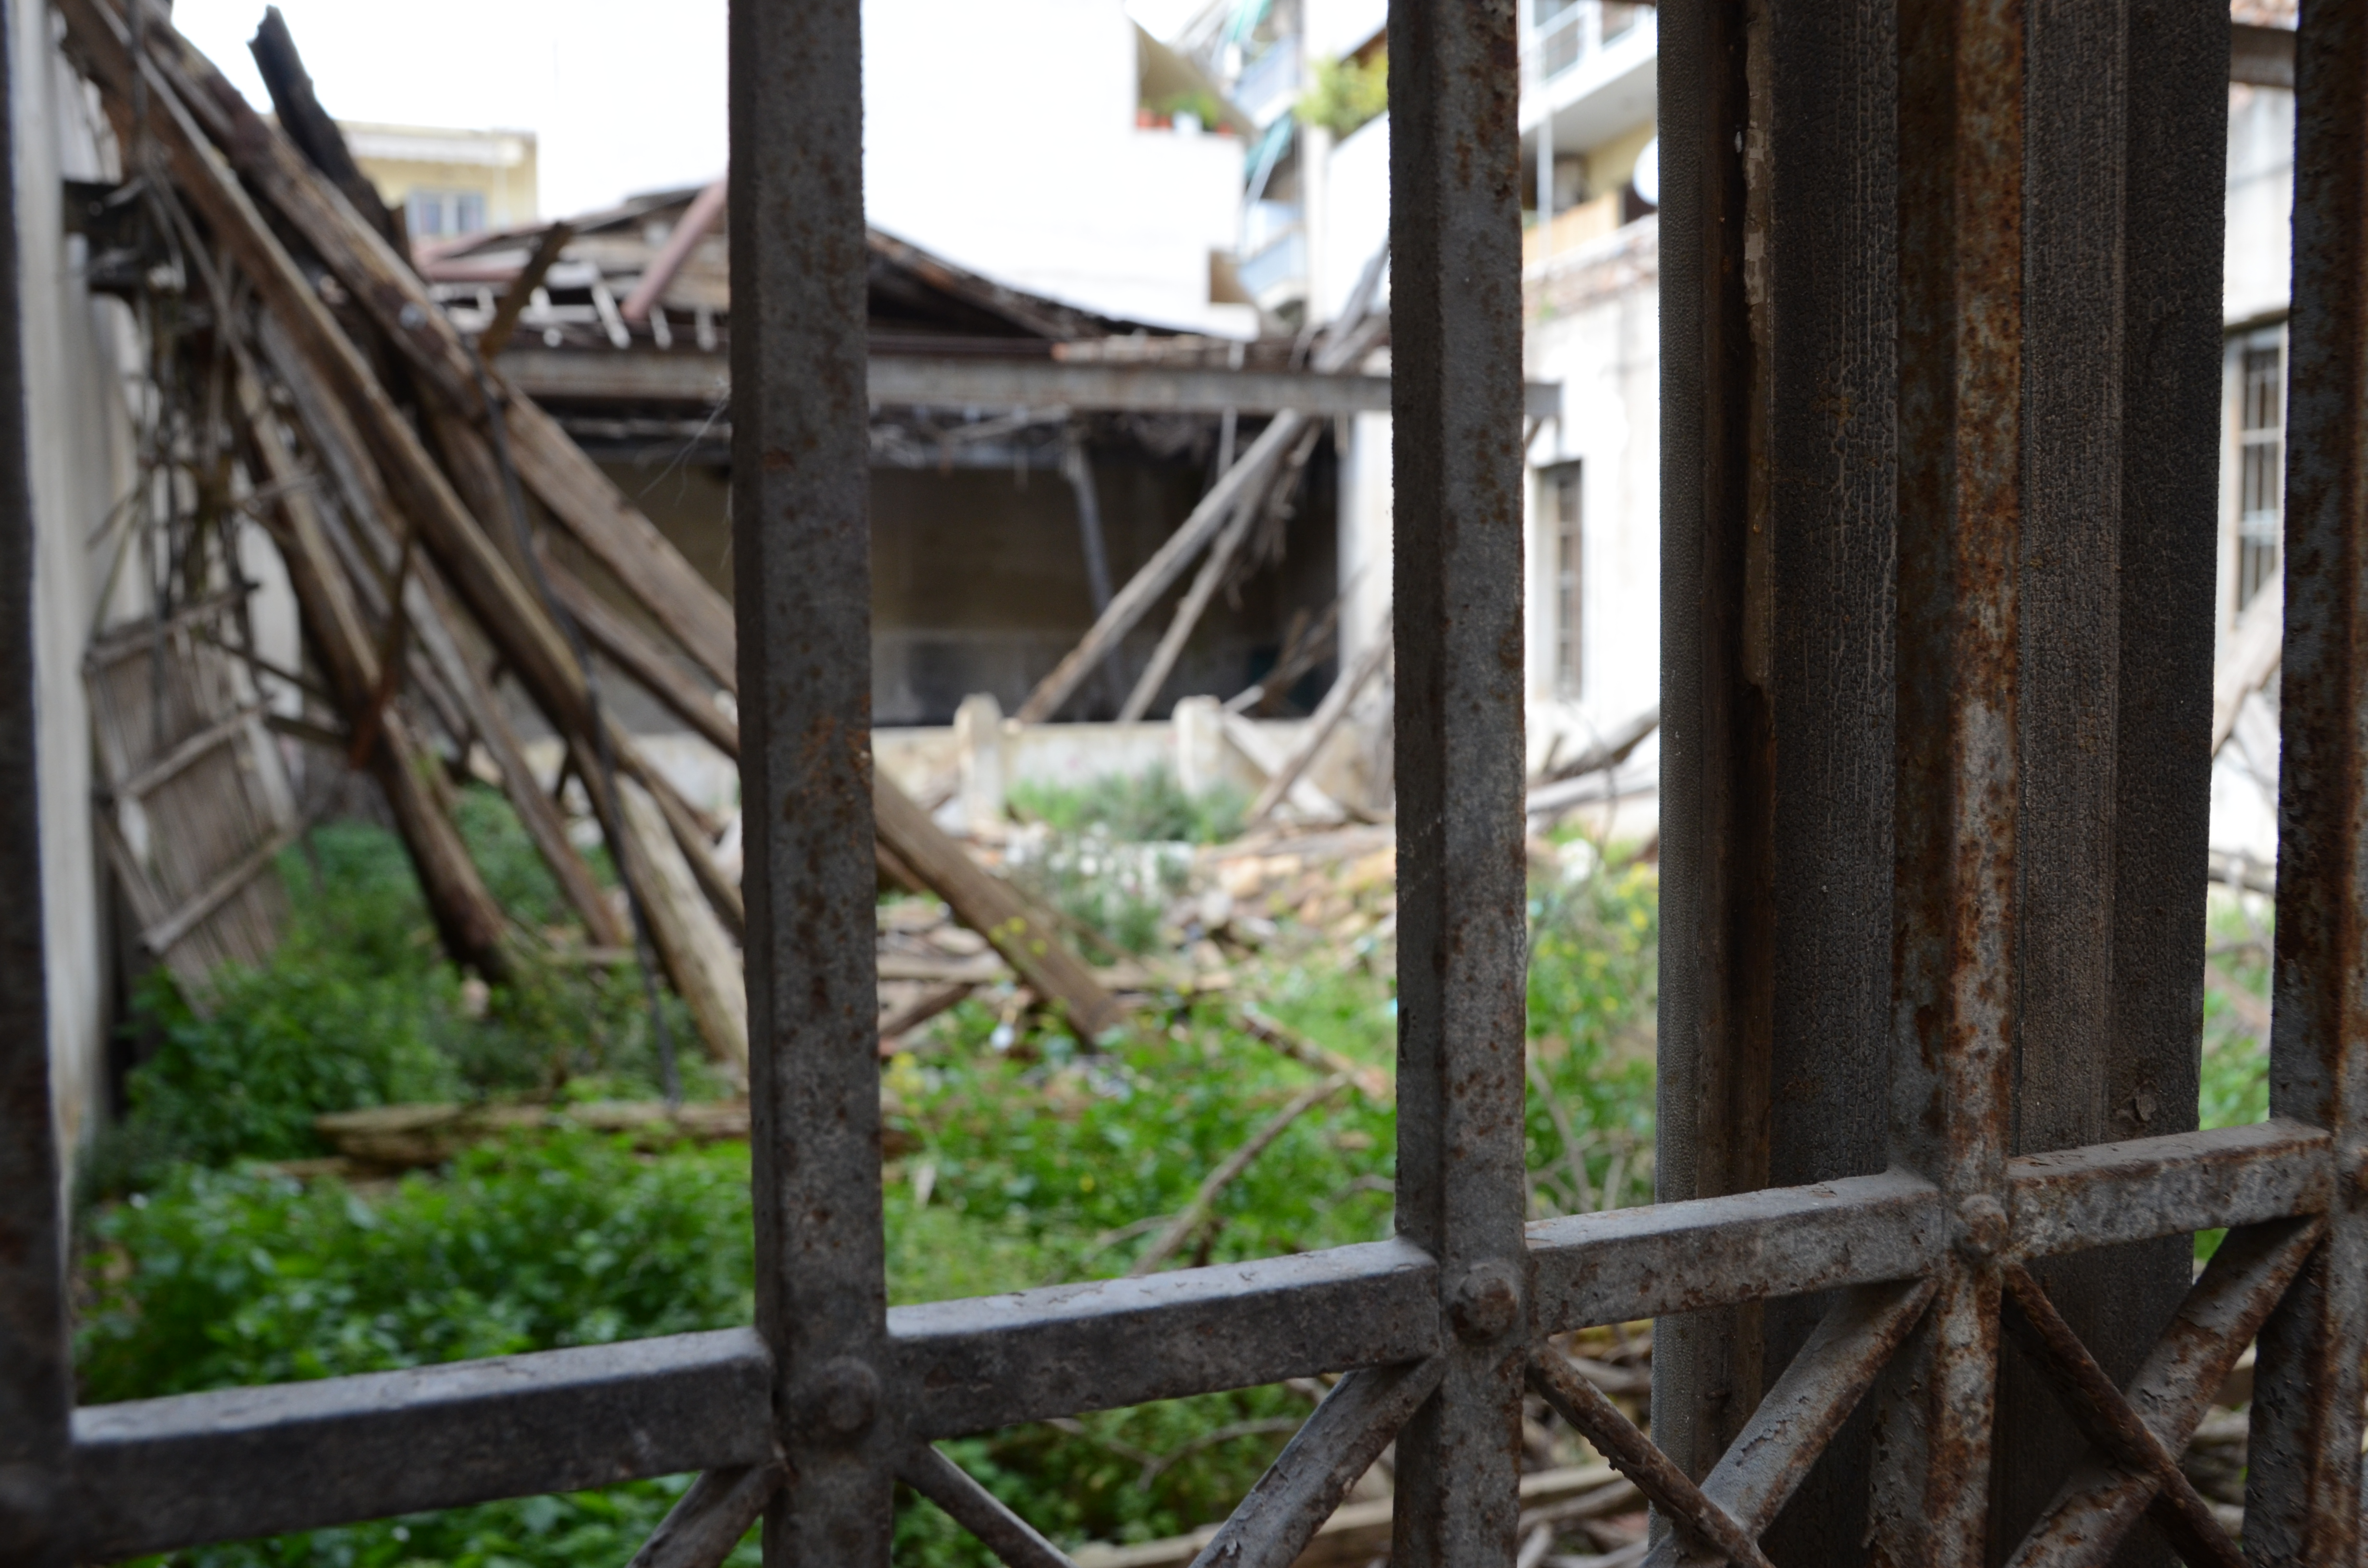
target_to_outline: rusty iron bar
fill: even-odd
[[[768,1463],[704,1471],[672,1508],[626,1568],[718,1568],[756,1522],[784,1479],[779,1463]]]
[[[87,1408],[74,1416],[82,1557],[112,1558],[621,1478],[760,1463],[771,1450],[771,1359],[761,1339],[744,1329]],[[1047,1288],[997,1298],[894,1308],[887,1322],[908,1430],[943,1437],[1066,1414],[1429,1357],[1440,1344],[1436,1264],[1410,1243],[1390,1242],[1152,1277]],[[1528,1227],[1541,1333],[1786,1294],[1921,1277],[1938,1263],[1949,1233],[1937,1189],[1899,1174],[1544,1221]],[[2045,1206],[2013,1199],[2018,1217],[2037,1213],[2047,1250],[2067,1246],[2063,1217],[2113,1211],[2100,1239],[2112,1242],[2248,1222],[2273,1195],[2325,1208],[2325,1141],[2271,1124],[2016,1161],[2049,1191]],[[2069,1197],[2086,1180],[2111,1189],[2111,1207]]]
[[[1957,1247],[1940,1267],[1936,1298],[1877,1412],[1882,1467],[1872,1501],[1876,1557],[1925,1568],[1973,1568],[1986,1560],[1998,1325],[1997,1250],[2007,1239],[2007,1143],[2018,994],[2014,925],[2019,784],[2017,565],[2021,505],[2024,19],[2021,0],[1905,0],[1900,8],[1898,576],[1892,1139],[1896,1155],[1936,1182],[1951,1210]]]
[[[2168,1450],[2182,1451],[2240,1355],[2303,1267],[2324,1229],[2324,1221],[2314,1217],[2260,1224],[2229,1233],[2127,1389],[2128,1403]],[[2151,1473],[2090,1460],[2077,1467],[2019,1549],[2019,1562],[2029,1566],[2092,1561],[2092,1543],[2118,1541],[2157,1495],[2157,1479]]]
[[[2291,1121],[2273,1119],[2263,1123],[2020,1156],[2009,1162],[2010,1236],[2005,1256],[2019,1260],[2178,1234],[2180,1218],[2210,1212],[2225,1218],[2183,1228],[2210,1229],[2328,1210],[2334,1187],[2331,1142],[2327,1132]]]
[[[35,715],[39,712],[33,648],[35,529],[27,464],[20,290],[0,290],[0,1559],[41,1567],[64,1560],[66,1515],[62,1506],[73,1397],[61,1168],[50,1074]],[[0,115],[0,208],[16,214],[14,114]],[[14,218],[0,227],[0,277],[17,278],[19,238]],[[0,43],[0,110],[12,108],[16,29]]]
[[[1010,1568],[1076,1568],[1069,1557],[932,1444],[918,1441],[910,1448],[898,1466],[897,1476],[973,1534]]]
[[[393,1371],[85,1407],[73,1413],[74,1559],[100,1561],[621,1480],[762,1463],[772,1454],[771,1361],[759,1337],[744,1328]]]
[[[1444,1359],[1434,1356],[1419,1362],[1353,1371],[1336,1385],[1195,1560],[1191,1568],[1289,1568],[1411,1415],[1439,1388]]]
[[[1391,0],[1391,297],[1398,887],[1397,1231],[1435,1256],[1444,1366],[1440,1389],[1399,1434],[1392,1561],[1401,1568],[1511,1562],[1518,1550],[1518,1463],[1531,1290],[1523,1239],[1526,961],[1524,816],[1522,329],[1516,23],[1512,0]]]
[[[2245,1568],[2244,1554],[2180,1469],[2178,1456],[2139,1415],[2062,1315],[2035,1278],[2021,1263],[2008,1263],[2002,1273],[2010,1308],[2004,1320],[2009,1330],[2045,1375],[2089,1443],[2122,1467],[2146,1475],[2157,1488],[2150,1512],[2182,1558],[2196,1568]],[[2118,1539],[2097,1534],[2080,1543],[2086,1561],[2103,1561],[2116,1549]],[[2016,1568],[2070,1561],[2059,1555],[2027,1555],[2020,1550],[2009,1562]]]
[[[1548,1346],[1541,1346],[1531,1355],[1528,1369],[1529,1383],[1565,1422],[1588,1438],[1604,1457],[1660,1510],[1663,1517],[1695,1548],[1744,1568],[1773,1568],[1750,1531],[1693,1482],[1559,1352]]]
[[[1927,1278],[1852,1289],[1837,1300],[1702,1484],[1702,1493],[1755,1539],[1764,1536],[1808,1476],[1812,1468],[1920,1319],[1934,1293],[1934,1281]],[[1671,1568],[1705,1562],[1673,1536],[1656,1541],[1644,1568]]]
[[[774,1415],[789,1475],[766,1516],[767,1568],[823,1568],[887,1561],[905,1391],[894,1386],[887,1336],[876,1022],[866,363],[867,239],[863,210],[860,6],[857,0],[808,0],[797,5],[735,3],[729,14],[734,377],[762,395],[739,400],[733,424],[733,517],[746,864],[751,1117],[758,1328],[774,1355]]]
[[[2258,1562],[2356,1563],[2361,1553],[2362,1354],[2368,1344],[2368,923],[2361,907],[2368,879],[2368,8],[2337,0],[2314,0],[2305,7],[2294,51],[2297,119],[2287,433],[2276,942],[2271,1076],[2271,1110],[2334,1133],[2340,1196],[2321,1250],[2260,1333],[2247,1482],[2247,1547]]]

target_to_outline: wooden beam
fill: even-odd
[[[872,355],[869,361],[868,392],[872,406],[1026,407],[1120,412],[1271,415],[1292,408],[1318,418],[1390,410],[1390,382],[1387,376],[951,356]],[[670,403],[710,407],[730,397],[728,357],[721,353],[512,348],[501,354],[497,366],[509,383],[538,400],[560,403]],[[1550,417],[1561,412],[1560,383],[1529,383],[1524,405],[1531,417]]]

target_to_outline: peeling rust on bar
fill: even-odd
[[[2184,1447],[2238,1358],[2299,1272],[2325,1228],[2322,1219],[2311,1217],[2274,1221],[2231,1233],[2223,1243],[2127,1390],[2128,1403],[2165,1448],[2178,1452]],[[2088,1542],[2118,1540],[2156,1496],[2157,1478],[2147,1472],[2091,1460],[2076,1471],[2027,1536],[2020,1555],[2025,1564],[2077,1560]]]
[[[1440,1334],[1436,1266],[1421,1249],[1401,1241],[1350,1246],[1289,1257],[896,1309],[889,1314],[891,1338],[913,1403],[907,1420],[930,1437],[957,1436],[1018,1422],[1372,1365],[1422,1359],[1437,1348]]]
[[[1711,1306],[1921,1275],[1945,1256],[1949,1228],[1936,1188],[1912,1173],[1896,1171],[1801,1187],[1774,1189],[1543,1221],[1528,1227],[1535,1264],[1538,1327],[1543,1333],[1693,1311]]]
[[[2157,1493],[2152,1509],[2159,1525],[2186,1562],[2198,1567],[2245,1568],[2244,1555],[2179,1466],[2177,1454],[2138,1415],[2024,1267],[2011,1262],[2004,1269],[2005,1289],[2013,1307],[2005,1320],[2020,1344],[2048,1372],[2057,1394],[2090,1442],[2125,1470],[2146,1477]],[[2009,1560],[2010,1568],[2105,1561],[2118,1546],[2123,1531],[2094,1531],[2081,1538],[2074,1552],[2056,1551],[2034,1537]]]
[[[756,1334],[737,1329],[391,1372],[86,1407],[74,1413],[73,1462],[78,1555],[102,1559],[657,1475],[765,1462],[771,1456],[770,1359]]]
[[[1703,1491],[1757,1537],[1771,1527],[1819,1457],[1921,1318],[1935,1291],[1934,1282],[1925,1279],[1854,1288],[1836,1302],[1703,1483]],[[1665,1553],[1656,1551],[1646,1568],[1666,1568]]]
[[[2323,1131],[2289,1121],[2275,1121],[2017,1157],[2009,1165],[2010,1236],[2006,1256],[2024,1259],[2327,1210],[2333,1188],[2330,1137]]]

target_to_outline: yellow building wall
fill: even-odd
[[[484,229],[499,230],[533,224],[540,217],[536,137],[530,132],[508,131],[461,131],[436,128],[347,123],[343,126],[359,166],[392,208],[406,210],[414,196],[423,192],[447,197],[471,192],[482,202]],[[415,232],[415,240],[432,237]]]

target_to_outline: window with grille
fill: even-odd
[[[409,233],[416,238],[449,237],[478,233],[486,228],[485,196],[480,191],[416,190],[405,199]]]
[[[2282,340],[2245,348],[2241,354],[2239,394],[2237,608],[2242,611],[2277,574],[2283,523],[2284,422],[2283,417],[2284,364]]]

